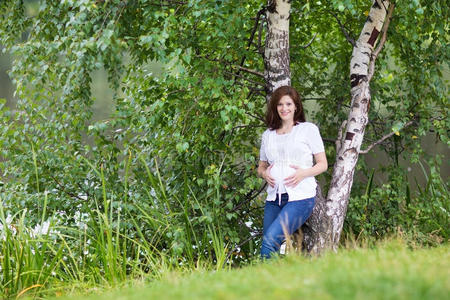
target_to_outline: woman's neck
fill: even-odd
[[[282,133],[287,133],[291,131],[294,125],[294,122],[292,121],[288,121],[286,122],[282,122],[281,127],[276,131],[279,133],[284,134]]]

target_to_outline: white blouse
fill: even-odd
[[[260,151],[260,160],[268,162],[272,166],[270,174],[275,180],[275,187],[267,186],[267,201],[275,201],[277,192],[280,194],[287,192],[289,196],[289,201],[301,200],[316,196],[316,188],[317,184],[314,177],[308,177],[304,179],[294,187],[288,187],[284,185],[284,179],[289,176],[295,173],[295,169],[291,168],[290,165],[295,165],[301,168],[306,169],[313,166],[313,155],[319,153],[324,152],[324,145],[318,127],[312,123],[306,122],[296,124],[289,133],[280,135],[275,132],[277,131],[268,129],[263,133]]]

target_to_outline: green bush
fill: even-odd
[[[435,244],[448,241],[450,236],[450,196],[448,190],[448,183],[440,177],[439,159],[431,161],[428,173],[420,162],[427,182],[424,186],[417,184],[414,190],[408,182],[407,172],[398,167],[389,169],[388,183],[376,187],[372,187],[373,172],[371,175],[365,193],[359,196],[353,196],[350,200],[344,230],[348,233],[352,233],[365,238],[381,238],[396,234],[404,234],[416,242],[423,244]]]

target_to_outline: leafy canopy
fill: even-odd
[[[6,180],[2,198],[11,209],[27,208],[38,216],[44,191],[49,191],[49,209],[54,212],[64,210],[70,222],[76,211],[88,212],[102,207],[100,199],[106,199],[113,211],[124,209],[135,217],[145,211],[156,214],[169,214],[172,224],[167,233],[159,233],[157,225],[141,224],[149,236],[161,234],[157,247],[180,256],[192,252],[187,241],[193,238],[182,229],[189,225],[192,233],[204,232],[207,225],[219,228],[231,247],[251,255],[254,248],[245,242],[260,229],[262,203],[257,201],[263,183],[254,174],[258,159],[259,136],[264,129],[263,119],[265,104],[262,78],[239,69],[239,65],[261,72],[265,29],[264,16],[255,18],[266,3],[259,1],[151,1],[143,0],[21,1],[7,0],[0,3],[0,41],[15,59],[10,74],[16,86],[17,106],[13,109],[1,107],[1,173]],[[444,1],[416,1],[399,1],[388,34],[388,41],[377,63],[375,76],[372,82],[372,100],[367,138],[368,143],[389,132],[398,131],[399,136],[382,145],[395,161],[401,152],[415,161],[423,151],[416,139],[432,129],[444,143],[448,144],[448,45],[448,7]],[[344,36],[336,18],[352,36],[357,37],[365,21],[370,2],[357,0],[334,1],[293,1],[290,32],[292,82],[308,103],[308,118],[318,124],[325,139],[332,142],[336,137],[338,127],[346,117],[349,104],[348,68],[352,49]],[[110,86],[115,90],[115,112],[109,119],[92,122],[92,73],[99,68],[107,69]],[[119,230],[131,235],[139,229],[130,221]],[[156,62],[164,67],[162,74],[154,74],[150,66]],[[196,245],[205,251],[212,251],[206,239]],[[333,158],[334,144],[329,142],[327,149],[329,160]],[[413,127],[402,128],[411,119],[417,120]]]

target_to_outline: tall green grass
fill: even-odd
[[[128,195],[129,162],[124,175],[124,193],[120,205],[113,205],[108,192],[103,167],[97,168],[88,162],[97,175],[101,184],[101,199],[94,198],[96,208],[90,212],[89,222],[80,227],[61,226],[52,221],[55,216],[46,216],[47,208],[47,192],[40,193],[44,198],[43,204],[39,209],[42,213],[40,226],[32,228],[27,221],[27,210],[12,216],[5,216],[4,207],[0,205],[0,221],[2,225],[0,247],[0,298],[12,298],[22,296],[40,297],[46,295],[57,293],[59,289],[65,290],[69,286],[100,286],[111,287],[118,286],[130,278],[143,278],[155,280],[168,272],[183,272],[199,268],[220,270],[225,266],[228,256],[228,246],[224,241],[220,228],[214,224],[214,220],[208,212],[204,211],[200,201],[186,181],[185,194],[170,200],[162,177],[157,167],[155,174],[150,171],[145,161],[141,159],[142,165],[146,168],[149,185],[144,187],[149,199],[158,199],[158,203],[150,208],[133,203],[134,212],[130,210]],[[195,209],[201,213],[195,224],[189,212]],[[35,228],[41,228],[48,223],[48,228],[43,232],[34,233]],[[180,257],[180,247],[187,250],[187,257]],[[173,218],[185,220],[174,228]],[[172,244],[166,244],[168,234],[172,239]],[[36,171],[35,178],[39,183],[39,176]],[[156,193],[156,197],[151,195],[152,191]],[[203,231],[198,230],[199,226],[203,227]]]

